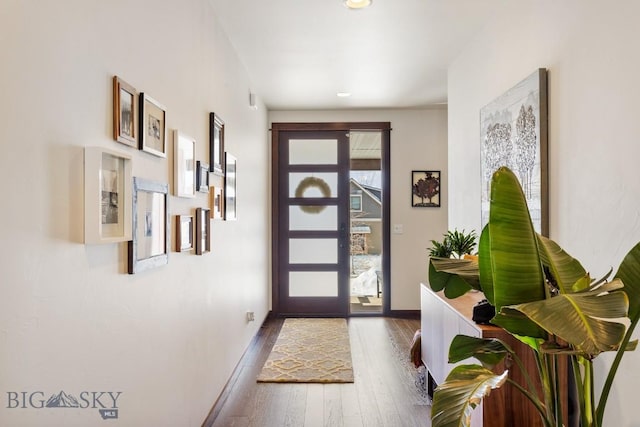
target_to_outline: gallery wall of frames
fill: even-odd
[[[209,157],[199,160],[196,155],[196,140],[189,136],[188,130],[169,129],[167,118],[167,107],[144,92],[140,92],[118,76],[113,76],[113,138],[117,142],[162,159],[158,164],[173,172],[173,182],[159,182],[138,176],[132,176],[134,157],[130,153],[119,149],[117,143],[112,147],[85,147],[84,159],[85,219],[84,244],[101,244],[127,241],[128,253],[128,273],[133,274],[167,264],[171,247],[177,253],[203,255],[212,251],[212,222],[237,220],[236,192],[237,158],[225,150],[225,121],[213,112],[209,113]],[[189,214],[171,215],[171,197],[193,199]],[[173,165],[166,160],[171,145],[173,150]]]

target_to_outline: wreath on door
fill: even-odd
[[[306,177],[298,185],[295,191],[295,198],[302,198],[307,190],[311,188],[317,188],[322,194],[324,198],[329,198],[331,195],[331,190],[328,184],[322,179],[315,177]],[[323,205],[301,205],[300,208],[303,212],[311,214],[316,214],[321,212],[327,207]]]

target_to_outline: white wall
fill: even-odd
[[[0,175],[3,189],[0,228],[0,426],[86,426],[107,424],[122,426],[196,426],[202,423],[268,310],[269,290],[268,152],[266,111],[262,104],[257,112],[248,108],[249,81],[246,72],[218,23],[207,0],[158,1],[36,0],[6,0],[0,10],[0,50],[2,58],[0,69]],[[126,275],[126,244],[83,245],[83,147],[97,145],[133,154],[133,175],[170,183],[172,176],[172,154],[167,161],[127,147],[112,140],[112,78],[114,74],[166,105],[168,126],[179,129],[197,139],[197,159],[208,160],[208,113],[215,110],[226,122],[226,148],[238,158],[238,222],[213,222],[212,253],[204,256],[171,252],[168,265],[136,275]],[[120,391],[118,420],[102,421],[96,409],[9,409],[7,392],[44,392],[44,399],[62,390],[79,398],[80,391]],[[206,194],[193,199],[170,198],[170,215],[191,213],[209,204]],[[246,310],[256,311],[256,323],[245,322]]]
[[[639,32],[637,18],[640,14],[640,3],[635,1],[608,2],[593,0],[569,0],[561,2],[547,0],[532,2],[514,2],[497,12],[494,18],[449,68],[449,227],[480,228],[479,112],[481,108],[539,67],[548,68],[549,125],[550,236],[574,256],[595,276],[602,276],[612,266],[616,268],[625,254],[640,238],[640,180],[638,176],[640,121],[640,87],[637,82],[640,71]],[[608,426],[638,426],[635,390],[640,379],[640,352],[627,353],[609,401],[605,421]],[[602,356],[597,361],[597,374],[602,381],[607,358]]]
[[[404,234],[391,234],[391,310],[420,310],[420,290],[419,283],[425,281],[427,276],[427,248],[431,246],[431,239],[441,240],[447,229],[447,110],[443,107],[429,109],[375,110],[291,111],[269,111],[269,122],[363,122],[368,121],[391,122],[391,224],[403,224]],[[440,208],[411,208],[411,170],[441,170],[442,192]]]

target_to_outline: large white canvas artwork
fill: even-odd
[[[520,180],[527,202],[534,227],[538,233],[548,236],[547,150],[547,96],[546,69],[539,69],[483,108],[480,113],[481,135],[481,169],[482,179],[481,203],[482,227],[488,222],[489,213],[490,184],[492,175],[499,167],[508,166]]]

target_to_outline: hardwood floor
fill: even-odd
[[[409,348],[414,333],[420,326],[420,320],[374,317],[348,319],[355,380],[354,384],[287,384],[257,383],[256,378],[274,343],[284,319],[269,319],[262,327],[256,339],[244,356],[215,408],[204,423],[202,427],[356,427],[374,427],[378,426],[399,427],[430,427],[428,399],[416,384],[417,371],[409,361]]]

